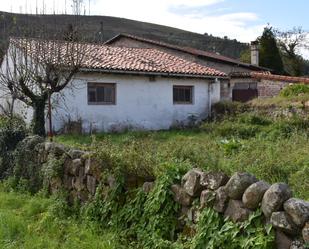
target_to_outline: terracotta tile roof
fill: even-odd
[[[112,71],[152,73],[166,75],[180,76],[205,77],[228,77],[225,73],[215,69],[203,66],[155,49],[113,47],[104,45],[87,43],[81,44],[76,44],[76,51],[71,53],[83,53],[82,70],[100,70],[114,72]],[[55,44],[61,48],[62,57],[68,56],[67,46],[68,42],[58,41],[52,41],[32,40],[25,42],[25,39],[11,39],[11,42],[20,47],[27,50],[29,54],[36,53],[35,48],[40,46],[36,45],[43,42],[45,44],[45,49],[49,50],[52,57]],[[58,56],[55,60],[59,59],[59,53],[54,53],[54,56]],[[61,59],[64,64],[66,59]]]
[[[302,83],[309,84],[309,78],[301,77],[296,77],[280,75],[269,74],[253,72],[251,73],[251,77],[258,79],[272,80],[277,81],[282,81],[294,83]]]
[[[129,34],[118,34],[118,35],[105,42],[106,46],[111,44],[122,37],[130,38],[136,40],[156,45],[176,50],[191,54],[196,56],[200,56],[205,57],[209,59],[239,66],[254,70],[270,70],[268,69],[263,67],[252,65],[253,64],[244,63],[238,60],[228,57],[219,54],[206,51],[193,48],[189,47],[184,47],[171,44],[144,38]]]
[[[281,81],[295,83],[302,83],[309,84],[309,78],[303,77],[296,77],[280,75],[271,74],[270,72],[266,71],[262,72],[235,72],[228,75],[232,78],[251,78],[260,79],[277,81]]]

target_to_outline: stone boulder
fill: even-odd
[[[290,198],[291,198],[292,194],[292,193],[288,185],[284,183],[276,183],[271,186],[265,193],[262,200],[262,210],[264,214],[267,218],[269,218],[273,212],[279,211],[283,209],[283,203]]]
[[[69,176],[65,174],[63,180],[64,178],[63,182],[65,189],[70,191],[71,189],[72,191],[73,187],[74,177],[70,176]]]
[[[299,227],[302,228],[304,225],[309,219],[309,203],[305,201],[295,198],[290,198],[292,199],[288,199],[284,204],[284,209],[288,215],[292,218],[293,222]]]
[[[186,213],[186,217],[188,221],[195,223],[195,224],[198,223],[201,212],[200,214],[200,210],[195,207],[192,207],[188,209]]]
[[[68,156],[69,155],[72,160],[73,158],[73,160],[78,158],[82,158],[86,152],[81,150],[74,149],[70,149],[68,152]]]
[[[83,165],[82,161],[80,160],[82,159],[75,159],[71,161],[67,166],[68,166],[68,170],[69,174],[73,175],[74,176],[79,176],[80,170],[80,169]]]
[[[297,227],[293,222],[289,216],[286,212],[273,212],[270,219],[270,222],[273,227],[282,231],[288,234],[292,235],[296,235],[298,231]]]
[[[279,230],[276,230],[275,233],[275,242],[276,248],[281,249],[290,249],[292,243],[292,239],[290,238],[285,234]]]
[[[205,173],[198,169],[192,169],[183,176],[182,181],[182,186],[189,196],[195,197],[199,196],[204,187],[202,186],[201,181]]]
[[[155,183],[153,182],[145,182],[142,187],[142,190],[146,193],[152,192],[151,191],[154,187]]]
[[[200,204],[202,208],[207,207],[213,207],[216,196],[215,192],[211,190],[206,189],[208,190],[204,190],[201,192],[200,199]]]
[[[230,199],[226,211],[225,209],[224,217],[228,217],[229,218],[234,222],[242,222],[248,219],[250,214],[252,214],[252,212],[250,209],[246,208],[242,202],[242,201]]]
[[[252,184],[258,181],[254,176],[248,173],[235,173],[230,179],[227,183],[225,187],[226,187],[229,198],[236,200],[241,200],[242,198],[242,196],[246,189]]]
[[[94,195],[96,191],[97,184],[96,180],[93,176],[87,175],[86,183],[87,189],[91,195]]]
[[[220,188],[215,191],[215,199],[213,207],[214,209],[215,210],[220,213],[224,213],[225,210],[228,202],[229,198],[227,194],[227,190],[226,190],[225,186],[221,186],[223,187],[218,187]]]
[[[52,142],[45,142],[44,148],[47,153],[49,154],[53,154],[58,158],[59,158],[64,154],[66,153],[67,149],[64,145]]]
[[[179,203],[180,205],[185,206],[187,207],[191,205],[193,201],[193,198],[189,195],[187,193],[184,188],[177,184],[175,184],[171,186],[171,189],[174,194],[174,198],[175,202]]]
[[[242,199],[243,202],[245,207],[254,210],[258,208],[260,203],[261,203],[264,193],[269,189],[270,185],[267,183],[263,181],[259,181],[255,183],[254,183],[247,188],[244,193]]]
[[[309,222],[307,222],[303,228],[302,230],[302,234],[303,240],[306,242],[304,243],[309,243]]]
[[[98,182],[99,180],[100,182],[101,178],[102,170],[100,162],[97,160],[88,156],[85,161],[85,174],[94,176]]]
[[[228,182],[229,178],[227,175],[221,172],[211,172],[209,173],[203,173],[201,177],[201,184],[204,188],[212,190],[216,190],[220,187],[225,185]]]

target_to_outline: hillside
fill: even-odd
[[[199,49],[218,52],[223,55],[235,58],[239,58],[242,51],[248,47],[248,45],[237,41],[226,38],[224,39],[206,34],[204,35],[183,30],[165,26],[137,21],[121,18],[105,16],[80,16],[81,29],[85,38],[92,41],[94,37],[99,42],[105,41],[120,33],[128,33],[151,39],[159,40],[177,45],[193,47]],[[0,12],[0,42],[2,43],[7,39],[9,35],[17,36],[26,33],[30,35],[38,31],[33,31],[39,25],[43,25],[46,30],[51,34],[62,29],[62,31],[68,30],[69,25],[76,21],[76,17],[71,15],[37,15],[15,14],[4,12]]]

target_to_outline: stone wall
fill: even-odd
[[[266,223],[270,223],[275,228],[276,234],[276,244],[278,249],[305,249],[305,243],[309,243],[309,202],[304,201],[293,197],[292,192],[288,185],[284,183],[269,184],[248,173],[236,173],[230,177],[221,172],[205,172],[199,169],[192,169],[183,176],[180,184],[175,184],[170,187],[174,195],[174,200],[181,205],[181,214],[194,223],[198,221],[201,210],[206,207],[211,207],[219,213],[235,222],[241,222],[246,220],[256,209],[261,208]],[[70,149],[62,145],[54,143],[47,142],[39,145],[39,151],[38,156],[40,163],[47,163],[50,158],[58,158],[62,163],[62,174],[48,178],[47,183],[51,194],[63,188],[69,193],[69,201],[78,200],[82,203],[92,199],[95,194],[99,183],[111,187],[117,184],[116,180],[113,176],[108,174],[108,165],[100,162],[93,157],[90,153],[78,150]],[[154,185],[154,179],[143,179],[138,177],[127,175],[125,178],[125,186],[124,191],[141,186],[146,193],[151,191]],[[192,203],[199,203],[198,207]]]
[[[292,83],[288,82],[280,81],[278,81],[261,79],[258,84],[258,92],[259,98],[263,98],[272,97],[279,95],[279,94],[282,89]]]

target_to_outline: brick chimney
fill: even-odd
[[[259,46],[258,41],[254,41],[252,42],[251,43],[250,49],[251,53],[251,64],[254,65],[259,66]]]

